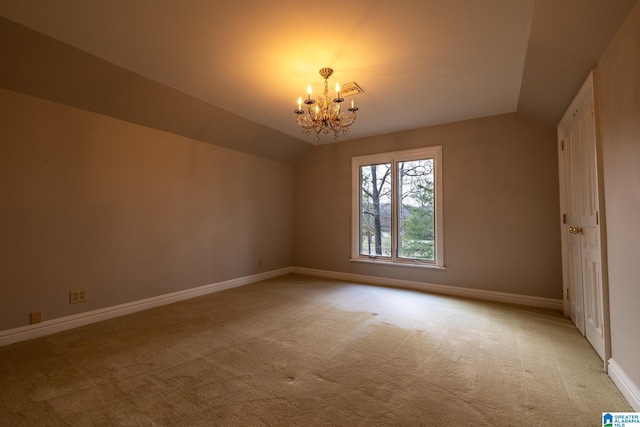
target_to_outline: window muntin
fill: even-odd
[[[441,159],[441,146],[420,149],[356,157],[352,158],[353,172],[353,212],[352,259],[357,260],[418,264],[428,266],[444,266],[442,240]]]

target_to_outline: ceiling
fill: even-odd
[[[65,55],[91,55],[93,75],[109,67],[146,79],[151,94],[153,84],[182,97],[196,108],[240,116],[257,124],[257,135],[268,129],[291,144],[316,142],[314,137],[304,137],[293,112],[298,97],[305,94],[309,83],[317,95],[323,83],[317,70],[328,65],[335,70],[329,84],[355,82],[365,91],[352,97],[360,109],[350,134],[340,140],[350,139],[517,111],[555,126],[588,73],[593,68],[636,0],[366,0],[309,2],[249,0],[224,1],[200,0],[0,0],[0,14],[7,29],[4,48],[13,51],[17,62],[27,61],[19,74],[0,76],[0,84],[10,89],[33,93],[43,75],[36,78],[33,63],[63,62],[63,54],[51,55],[52,49],[61,49],[60,41],[67,45]],[[94,91],[125,91],[129,88],[115,87],[97,78],[90,82],[76,70],[66,69],[72,83],[81,80]],[[95,110],[86,99],[66,93],[56,100]],[[33,39],[29,46],[27,29],[47,36],[48,46],[43,39]],[[127,107],[125,102],[105,113],[116,116]],[[322,136],[319,143],[333,143],[332,136]],[[106,93],[95,99],[103,103]]]

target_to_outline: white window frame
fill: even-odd
[[[352,246],[351,261],[432,268],[444,268],[443,225],[442,167],[442,146],[431,146],[422,148],[352,157]],[[397,258],[397,214],[398,210],[397,191],[397,162],[424,159],[429,158],[434,159],[434,189],[435,229],[435,260],[418,260]],[[392,245],[391,256],[360,255],[360,198],[361,194],[360,181],[360,167],[364,165],[391,163],[392,173],[391,185],[393,194],[392,198]]]

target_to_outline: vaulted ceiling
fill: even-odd
[[[0,74],[3,87],[245,151],[257,150],[252,138],[275,143],[268,148],[279,153],[266,156],[279,159],[299,151],[316,139],[303,136],[292,111],[310,83],[318,94],[323,82],[317,71],[326,65],[336,70],[329,84],[355,82],[365,91],[352,97],[360,108],[358,120],[344,140],[517,111],[555,126],[588,73],[593,68],[636,0],[366,0],[309,2],[249,0],[225,1],[197,0],[20,0],[0,0],[0,42],[6,61]],[[249,120],[251,125],[234,125],[236,115]],[[332,136],[323,136],[319,143],[333,143]]]

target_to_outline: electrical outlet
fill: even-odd
[[[86,289],[81,289],[77,290],[73,290],[69,291],[69,304],[74,304],[78,303],[85,302],[87,298],[87,293]]]
[[[30,320],[29,324],[36,324],[41,322],[42,320],[42,313],[39,311],[35,311],[37,312],[31,312],[30,315]]]
[[[258,258],[257,261],[257,265],[258,267],[262,267],[263,265],[263,258]]]

